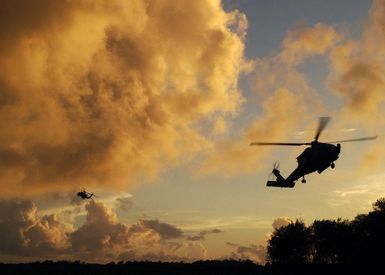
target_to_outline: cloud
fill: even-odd
[[[131,210],[132,207],[134,203],[133,204],[132,196],[127,196],[129,197],[121,197],[116,199],[115,208],[116,211],[118,212],[127,213],[127,211]]]
[[[190,262],[207,258],[207,253],[206,249],[201,242],[190,242],[176,245],[172,243],[169,244],[167,249],[160,251],[156,251],[156,248],[152,251],[142,254],[135,252],[137,251],[130,250],[120,254],[118,257],[118,260],[129,261],[152,261],[175,262],[181,262],[179,261]]]
[[[307,97],[308,104],[313,104],[312,108],[316,107],[320,109],[319,102],[312,98],[317,97],[317,92],[309,83],[309,81],[304,74],[299,71],[298,66],[304,63],[306,59],[315,56],[326,56],[330,51],[342,38],[333,27],[318,23],[313,26],[307,26],[302,24],[289,30],[286,37],[282,41],[280,51],[274,55],[255,60],[255,88],[258,93],[264,97],[272,93],[278,89],[285,88]]]
[[[277,57],[283,62],[292,65],[296,65],[303,62],[306,57],[317,55],[322,55],[342,38],[333,27],[319,23],[318,23],[313,26],[309,27],[303,24],[299,24],[296,28],[291,28],[282,43],[282,49],[280,53]]]
[[[360,127],[371,133],[368,135],[378,134],[380,136],[367,151],[360,164],[365,173],[376,170],[384,165],[383,158],[385,148],[380,141],[382,128],[385,126],[384,121],[378,118],[383,116],[383,108],[385,101],[385,32],[383,26],[385,19],[385,1],[381,0],[374,0],[369,13],[369,17],[367,22],[365,23],[361,37],[350,39],[346,39],[331,50],[330,57],[331,70],[328,82],[329,89],[342,98],[344,103],[341,109],[341,115],[344,121],[350,122],[361,123]]]
[[[70,233],[69,237],[72,251],[77,254],[96,254],[112,250],[117,246],[127,243],[127,230],[126,226],[117,222],[115,214],[105,207],[102,203],[97,203],[92,201],[85,206],[87,212],[86,223],[74,231]]]
[[[186,240],[197,241],[203,241],[205,240],[205,236],[209,234],[214,234],[223,233],[223,231],[219,229],[213,229],[209,230],[204,230],[200,231],[197,235],[189,236],[187,236]]]
[[[385,175],[382,171],[381,173],[372,175],[366,176],[362,178],[358,181],[357,180],[352,182],[347,186],[342,188],[338,188],[329,194],[329,197],[327,201],[327,204],[333,207],[340,207],[347,208],[347,206],[355,207],[359,207],[361,211],[371,211],[373,201],[385,195],[385,188],[383,184],[385,179]]]
[[[357,48],[357,44],[347,43],[333,49],[331,57],[333,65],[333,79],[331,85],[331,89],[346,99],[346,109],[353,114],[358,115],[364,114],[364,117],[378,115],[381,109],[381,104],[385,99],[383,89],[385,86],[385,82],[383,75],[385,68],[381,60],[370,60],[370,57],[366,54],[364,49]],[[355,51],[363,51],[361,56],[357,56]]]
[[[274,55],[261,59],[257,59],[253,61],[255,91],[258,98],[255,103],[262,112],[245,124],[240,134],[221,139],[208,150],[207,158],[200,167],[199,174],[218,172],[229,176],[241,173],[249,173],[261,167],[262,161],[272,149],[265,147],[252,148],[248,145],[253,141],[275,141],[288,140],[292,132],[309,116],[316,117],[320,111],[324,108],[318,96],[318,92],[310,85],[306,77],[298,68],[307,58],[317,55],[326,55],[330,50],[341,38],[334,28],[323,24],[317,24],[312,27],[301,25],[289,30],[282,43],[280,51]]]
[[[257,245],[251,244],[248,246],[244,246],[237,244],[229,242],[228,241],[227,245],[234,248],[235,250],[231,253],[230,258],[238,260],[245,260],[247,259],[262,264],[266,262],[266,248],[260,245]]]
[[[62,254],[68,246],[66,233],[69,227],[57,220],[56,215],[47,215],[40,218],[37,214],[37,209],[34,203],[28,200],[6,200],[2,199],[0,202],[0,243],[1,241],[0,253],[4,255],[15,255],[33,257],[45,257],[54,258],[54,256]]]
[[[164,223],[157,220],[151,220],[141,219],[138,223],[130,227],[130,232],[135,233],[142,232],[151,231],[155,233],[159,236],[159,238],[163,240],[164,239],[179,238],[183,236],[183,231],[175,226],[170,224]]]
[[[2,119],[0,126],[0,171],[2,175],[3,196],[13,196],[21,191],[28,196],[58,189],[70,189],[87,182],[87,186],[93,187],[108,184],[109,188],[123,188],[139,182],[153,180],[160,173],[169,167],[191,159],[211,144],[210,134],[202,131],[201,123],[213,124],[218,134],[226,130],[224,121],[211,119],[217,117],[227,118],[237,112],[243,100],[237,86],[238,77],[242,69],[244,44],[243,39],[247,25],[246,17],[238,11],[225,13],[219,1],[180,1],[176,3],[167,1],[146,2],[141,0],[104,2],[96,1],[65,1],[58,3],[41,0],[32,5],[18,2],[7,1],[2,8],[4,16],[0,18],[0,33],[3,38],[0,53],[0,115]]]
[[[46,215],[39,217],[36,205],[29,200],[1,199],[0,204],[0,257],[3,261],[9,259],[15,262],[48,259],[56,260],[65,259],[80,260],[104,263],[119,260],[137,260],[190,261],[207,258],[207,250],[200,241],[191,241],[183,239],[185,235],[177,226],[154,219],[141,219],[132,224],[125,224],[118,221],[115,213],[101,202],[90,201],[84,205],[86,213],[85,221],[76,229],[60,220],[54,214]],[[202,233],[203,235],[217,232],[219,230],[210,230]],[[78,208],[77,213],[82,212]]]
[[[287,139],[288,129],[295,130],[298,126],[301,119],[305,115],[304,98],[284,88],[275,91],[263,104],[263,115],[259,116],[250,124],[246,126],[241,136],[220,141],[209,151],[207,159],[203,163],[200,168],[200,173],[208,173],[219,172],[223,175],[229,176],[241,173],[249,173],[261,167],[261,161],[271,149],[266,147],[249,147],[252,141],[277,141]]]
[[[380,114],[382,110],[381,105],[385,100],[384,87],[385,89],[385,80],[384,76],[385,68],[384,64],[385,58],[385,49],[384,45],[385,39],[385,33],[383,28],[383,24],[385,19],[385,1],[381,0],[375,0],[373,3],[369,13],[369,17],[368,21],[365,25],[362,37],[356,40],[348,40],[333,49],[330,55],[331,65],[331,69],[330,86],[333,91],[344,98],[346,102],[345,108],[352,115],[356,115],[356,119],[362,118],[367,119]]]
[[[123,224],[118,221],[115,214],[102,203],[91,201],[86,206],[87,215],[85,224],[69,234],[69,238],[71,245],[71,250],[75,259],[81,259],[90,261],[107,262],[113,260],[150,260],[177,261],[182,260],[187,261],[191,261],[195,259],[201,259],[206,257],[206,248],[199,242],[188,242],[180,240],[184,235],[183,231],[174,225],[160,221],[156,219],[141,219],[132,224]]]
[[[253,261],[257,263],[263,264],[266,262],[267,252],[266,247],[261,245],[251,244],[248,246],[246,246],[230,242],[228,242],[225,244],[233,248],[233,250],[229,256],[230,258],[240,260],[244,260],[248,259]],[[279,217],[273,221],[272,225],[274,229],[278,229],[281,227],[286,226],[290,223],[292,223],[292,220],[286,217]],[[271,234],[268,234],[269,239]]]
[[[292,220],[286,217],[278,217],[280,218],[276,218],[273,222],[272,225],[274,229],[278,229],[282,227],[284,227],[293,222]]]

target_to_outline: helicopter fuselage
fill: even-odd
[[[377,136],[371,136],[335,141],[327,143],[323,143],[318,141],[321,134],[330,121],[330,117],[320,117],[318,127],[315,134],[313,142],[251,142],[250,145],[267,146],[297,146],[310,145],[297,158],[298,166],[286,179],[281,175],[277,165],[275,163],[272,173],[276,176],[276,181],[269,180],[266,186],[277,187],[294,187],[296,180],[302,177],[302,183],[307,183],[304,176],[315,171],[321,173],[329,167],[334,168],[335,166],[334,161],[338,159],[341,149],[340,143],[373,140],[377,138]]]
[[[313,142],[310,147],[306,148],[302,154],[297,157],[298,166],[304,174],[306,174],[317,171],[320,173],[333,164],[334,161],[338,159],[341,147],[340,144],[335,145],[326,143]]]
[[[316,142],[312,142],[310,147],[306,148],[297,158],[298,166],[286,179],[280,175],[280,171],[277,169],[273,169],[273,174],[277,177],[277,181],[268,181],[267,186],[284,187],[294,187],[295,181],[304,176],[316,171],[321,174],[326,168],[330,167],[334,168],[334,161],[338,159],[341,148],[340,144],[335,145],[333,144]]]
[[[80,191],[82,192],[78,192],[77,195],[78,196],[82,198],[83,199],[91,199],[94,194],[86,192],[87,191]]]

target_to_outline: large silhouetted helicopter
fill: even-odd
[[[302,182],[306,184],[305,175],[316,171],[321,173],[330,166],[331,168],[335,167],[334,161],[337,160],[341,149],[340,143],[346,142],[370,140],[376,139],[377,136],[366,137],[346,140],[334,141],[327,143],[317,142],[322,132],[330,121],[330,117],[320,117],[318,127],[313,142],[297,143],[265,142],[253,142],[249,145],[277,145],[292,146],[311,145],[307,148],[297,157],[298,166],[286,179],[280,174],[277,163],[274,164],[272,174],[276,176],[276,181],[268,181],[266,186],[275,187],[285,187],[290,188],[294,187],[296,180],[302,177]]]

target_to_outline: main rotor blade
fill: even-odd
[[[310,143],[289,143],[273,142],[253,142],[249,144],[251,145],[249,146],[258,145],[273,145],[290,146],[297,146],[306,145],[310,145]]]
[[[338,143],[351,142],[358,141],[373,140],[377,138],[377,136],[373,136],[369,137],[366,137],[353,139],[343,140],[328,142],[326,143]]]
[[[316,134],[314,138],[315,142],[316,140],[317,142],[320,135],[325,128],[329,122],[331,118],[332,117],[320,117],[319,119],[319,123],[318,128],[316,132]]]

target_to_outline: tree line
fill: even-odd
[[[385,198],[380,198],[373,205],[373,209],[367,214],[362,214],[358,215],[352,220],[315,220],[311,225],[307,226],[300,220],[290,223],[286,227],[276,228],[268,242],[267,252],[268,256],[268,263],[273,264],[302,264],[306,263],[323,264],[342,264],[346,265],[367,264],[377,265],[385,262]]]

